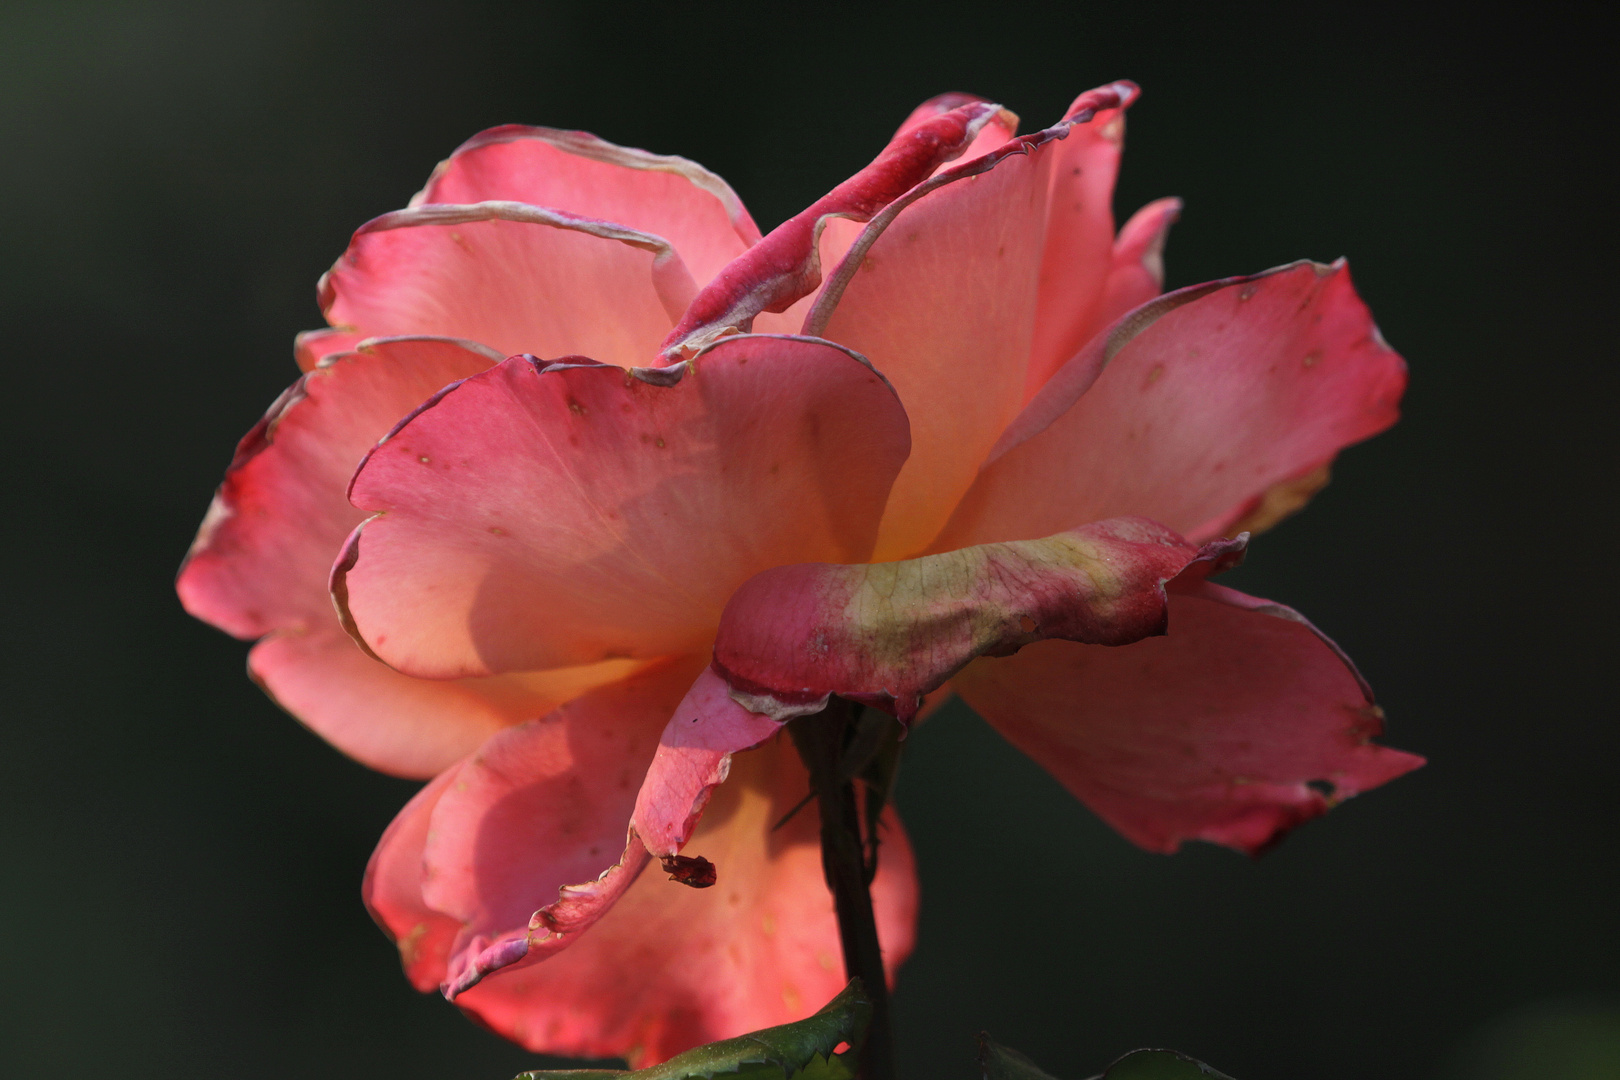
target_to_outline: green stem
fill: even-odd
[[[874,1009],[860,1056],[860,1080],[896,1080],[887,985],[868,882],[854,781],[843,779],[842,763],[860,706],[834,696],[823,712],[794,720],[789,728],[799,753],[807,767],[820,810],[820,834],[824,874],[834,900],[839,927],[846,977],[860,977]]]

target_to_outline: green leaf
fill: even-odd
[[[517,1080],[703,1080],[723,1075],[753,1080],[853,1080],[854,1068],[833,1050],[842,1042],[857,1048],[870,1021],[872,1006],[858,977],[828,1004],[805,1020],[698,1047],[678,1055],[661,1064],[639,1071],[591,1070],[533,1071],[520,1074]]]
[[[1113,1063],[1097,1080],[1232,1080],[1228,1076],[1199,1061],[1175,1051],[1156,1049],[1141,1049],[1126,1054]]]
[[[1196,1060],[1174,1051],[1153,1049],[1144,1049],[1128,1053],[1118,1059],[1102,1074],[1092,1080],[1231,1080],[1231,1078]],[[1050,1076],[1022,1054],[993,1042],[981,1034],[979,1058],[985,1080],[1054,1080]]]

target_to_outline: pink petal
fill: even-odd
[[[599,669],[456,683],[431,683],[407,678],[364,656],[341,631],[326,586],[332,560],[351,530],[366,516],[344,497],[348,480],[365,453],[401,417],[443,385],[486,368],[500,358],[482,347],[452,340],[415,338],[374,340],[353,353],[330,356],[287,391],[242,442],[176,584],[187,611],[241,638],[266,638],[252,653],[251,669],[273,697],[339,748],[374,768],[406,776],[430,776],[475,748],[495,728],[544,714],[567,696],[627,673],[625,660]]]
[[[834,215],[864,222],[929,175],[941,164],[962,155],[980,131],[1002,113],[999,106],[974,100],[903,129],[870,165],[779,227],[727,267],[704,288],[662,344],[665,358],[673,361],[732,333],[749,330],[755,317],[766,311],[782,311],[815,289],[821,280],[818,240],[824,221]]]
[[[1178,290],[1135,310],[1093,340],[1043,388],[1002,436],[935,548],[1044,535],[1075,521],[1129,514],[1151,517],[1196,540],[1220,535],[1256,506],[1270,487],[1317,470],[1343,448],[1393,424],[1405,382],[1405,363],[1382,341],[1342,262],[1329,266],[1302,262],[1257,275]]]
[[[542,355],[585,354],[627,366],[649,357],[697,289],[680,256],[663,238],[618,225],[513,202],[491,202],[468,205],[427,204],[387,214],[360,227],[346,252],[322,278],[317,294],[328,321],[372,334],[435,334],[480,341],[505,355],[527,351]]]
[[[815,807],[806,807],[778,831],[770,828],[808,792],[807,777],[787,742],[776,740],[738,758],[687,850],[712,860],[719,872],[714,888],[691,889],[649,869],[590,932],[545,962],[499,972],[455,999],[487,1026],[537,1052],[586,1057],[626,1056],[635,1068],[649,1065],[696,1045],[803,1018],[833,996],[845,983],[831,898],[822,879]],[[872,890],[879,931],[891,977],[913,946],[917,891],[911,852],[897,817],[886,813],[879,869]]]
[[[435,807],[458,773],[452,769],[443,773],[419,791],[400,812],[383,835],[366,868],[361,894],[370,913],[398,947],[406,976],[418,991],[434,990],[444,979],[449,949],[460,928],[458,921],[431,908],[423,901],[421,891],[423,853]]]
[[[295,359],[301,372],[313,371],[327,357],[354,350],[368,336],[345,327],[327,327],[301,332],[295,336],[294,349]]]
[[[785,715],[767,716],[750,710],[733,698],[730,685],[711,669],[705,669],[670,717],[639,792],[632,822],[650,853],[659,857],[677,854],[695,830],[714,789],[728,778],[734,753],[756,747],[780,732]],[[798,711],[815,712],[825,705],[824,696],[820,703]]]
[[[483,132],[464,143],[438,168],[413,204],[512,201],[550,208],[583,217],[614,222],[667,239],[681,255],[699,283],[706,283],[724,266],[758,240],[760,233],[737,195],[723,179],[689,159],[618,146],[585,132],[506,124]]]
[[[728,603],[715,644],[713,666],[748,708],[777,715],[820,705],[830,693],[875,705],[909,723],[923,699],[980,654],[1005,655],[1033,642],[1053,638],[1117,646],[1163,631],[1166,607],[1164,584],[1197,561],[1230,560],[1242,547],[1242,541],[1226,541],[1201,550],[1155,523],[1142,519],[1117,519],[1084,526],[1043,539],[968,548],[902,562],[862,565],[799,564],[771,569],[746,581]]]
[[[370,767],[393,775],[422,778],[433,776],[470,753],[498,730],[546,715],[556,707],[596,687],[621,680],[645,665],[642,661],[614,660],[586,666],[458,680],[423,680],[401,674],[365,654],[344,631],[328,605],[327,625],[315,631],[270,634],[250,652],[249,671],[279,705],[306,723],[340,751]]]
[[[638,787],[651,761],[661,730],[702,661],[667,664],[581,697],[541,719],[500,732],[457,769],[454,783],[437,802],[424,852],[421,891],[426,906],[456,919],[461,929],[451,949],[444,991],[454,997],[493,971],[518,963],[534,963],[571,943],[624,893],[646,862],[645,847],[628,829]]]
[[[1042,384],[1109,320],[1099,320],[1099,309],[1114,262],[1113,191],[1124,141],[1125,111],[1140,93],[1132,83],[1111,107],[1099,108],[1090,123],[1074,127],[1062,144],[1052,149],[1044,250],[1041,257],[1036,323],[1027,376],[1030,394]],[[1084,94],[1071,107],[1071,114],[1088,100]]]
[[[949,167],[890,203],[873,218],[817,298],[803,331],[844,343],[875,359],[895,386],[913,421],[913,452],[895,485],[875,554],[880,561],[916,554],[933,538],[970,485],[984,456],[1023,404],[1045,234],[1046,196],[1052,169],[1066,142],[1100,109],[1117,105],[1136,91],[1130,84],[1117,84],[1083,96],[1076,112],[1052,128],[1011,140],[993,152]]]
[[[725,600],[742,580],[767,567],[794,560],[866,558],[891,481],[908,451],[906,418],[891,390],[866,363],[824,342],[754,336],[729,339],[688,364],[651,371],[515,357],[442,393],[406,422],[368,458],[350,492],[356,505],[381,513],[356,531],[333,576],[335,594],[369,647],[395,668],[423,677],[444,678],[705,651]]]
[[[1292,609],[1210,584],[1197,582],[1187,592],[1172,588],[1168,635],[1113,649],[1056,641],[1039,643],[1009,658],[978,660],[952,682],[958,693],[988,721],[1130,840],[1152,851],[1173,852],[1184,840],[1205,840],[1256,853],[1333,805],[1420,766],[1423,759],[1369,742],[1383,731],[1382,712],[1344,654]]]

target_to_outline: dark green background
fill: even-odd
[[[1172,285],[1341,253],[1414,377],[1401,427],[1348,455],[1311,511],[1260,540],[1236,585],[1297,604],[1346,645],[1381,692],[1394,744],[1430,755],[1433,765],[1314,822],[1260,862],[1203,846],[1169,859],[1133,850],[960,709],[917,733],[900,795],[923,868],[922,938],[898,991],[902,1065],[910,1080],[968,1080],[972,1034],[982,1028],[1072,1079],[1136,1044],[1173,1044],[1245,1080],[1508,1076],[1503,1039],[1615,1040],[1620,980],[1615,614],[1614,180],[1599,167],[1614,141],[1612,29],[1539,4],[1511,23],[1373,14],[1363,5],[923,5],[901,12],[848,5],[669,6],[303,3],[8,3],[0,11],[0,419],[4,728],[0,776],[0,1072],[7,1076],[504,1078],[534,1060],[409,989],[357,900],[358,875],[376,837],[413,787],[353,766],[277,711],[242,677],[243,647],[180,613],[170,580],[237,438],[292,376],[291,335],[319,323],[312,285],[359,223],[403,204],[437,160],[478,129],[508,120],[589,129],[615,141],[694,157],[729,178],[768,228],[864,163],[919,100],[953,87],[995,96],[1039,127],[1083,88],[1125,75],[1144,84],[1120,188],[1122,212],[1165,193],[1188,201],[1168,251]]]

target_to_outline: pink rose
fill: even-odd
[[[620,148],[581,133],[507,126],[476,136],[439,167],[411,206],[366,224],[319,286],[330,328],[299,337],[302,376],[242,443],[178,582],[188,611],[256,644],[249,667],[271,695],[335,746],[376,769],[431,779],[385,834],[366,876],[365,897],[420,989],[438,986],[487,1025],[537,1051],[653,1062],[689,1046],[807,1015],[844,982],[812,814],[770,829],[807,791],[806,775],[778,724],[839,694],[911,718],[950,687],[1127,837],[1156,852],[1199,838],[1254,852],[1334,803],[1417,767],[1420,759],[1373,744],[1382,716],[1349,660],[1295,611],[1206,581],[1241,556],[1243,537],[1304,505],[1339,450],[1392,424],[1406,376],[1339,265],[1301,263],[1161,295],[1163,240],[1180,204],[1160,199],[1115,231],[1109,205],[1132,83],[1084,93],[1057,126],[1014,139],[1015,118],[998,106],[952,94],[921,106],[872,165],[763,239],[727,184],[691,161]],[[890,975],[911,947],[917,892],[906,837],[891,810],[873,896]],[[697,890],[641,870],[654,855],[693,885],[708,871],[677,852],[713,863],[717,884]]]

